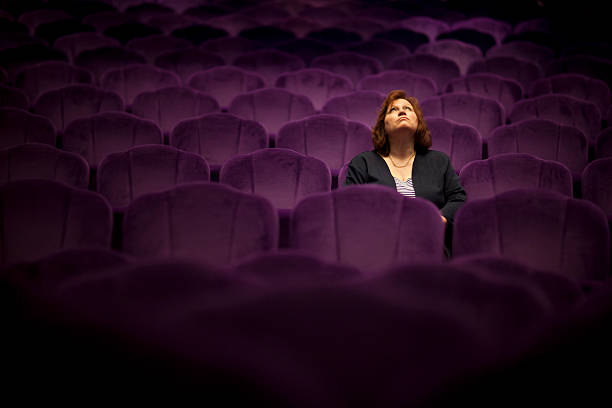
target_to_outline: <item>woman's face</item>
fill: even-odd
[[[387,134],[392,134],[398,130],[405,129],[409,129],[414,133],[418,126],[418,118],[411,103],[405,99],[396,99],[388,106],[384,122]]]

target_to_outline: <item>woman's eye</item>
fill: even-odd
[[[394,107],[390,109],[389,112],[392,112],[398,109]]]

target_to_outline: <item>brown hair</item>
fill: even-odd
[[[422,111],[416,98],[411,96],[407,96],[406,92],[402,90],[392,90],[386,97],[379,111],[377,121],[372,130],[372,140],[374,149],[383,156],[388,156],[390,152],[390,147],[388,135],[385,130],[385,119],[389,105],[394,101],[398,99],[405,99],[410,102],[417,116],[418,124],[415,134],[415,151],[420,152],[428,149],[432,146],[431,136],[424,119]]]

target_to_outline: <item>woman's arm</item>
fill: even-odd
[[[455,214],[459,208],[463,205],[466,200],[466,193],[460,183],[459,178],[455,172],[449,160],[444,177],[444,186],[445,204],[440,210],[441,215],[446,219],[448,223],[453,223]]]
[[[344,183],[343,181],[343,186],[351,185],[356,184],[366,184],[368,179],[368,167],[365,159],[360,155],[358,155],[352,159],[348,166],[346,177]]]

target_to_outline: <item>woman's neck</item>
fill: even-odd
[[[399,159],[411,157],[415,153],[414,138],[405,136],[401,137],[393,137],[389,136],[390,151],[389,155]]]

